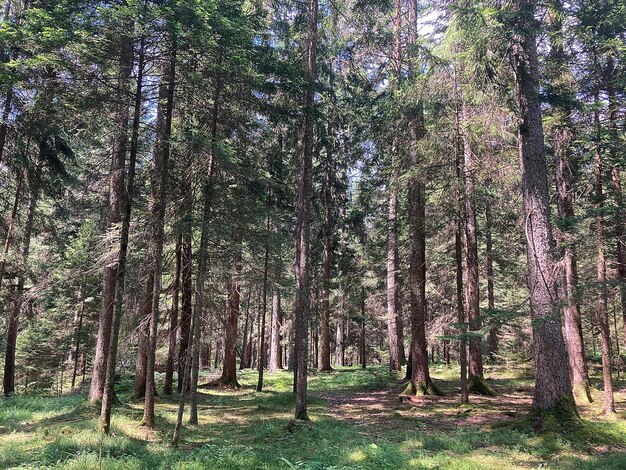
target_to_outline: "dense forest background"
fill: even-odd
[[[623,374],[626,343],[626,207],[622,188],[626,149],[626,7],[622,1],[447,0],[141,0],[137,1],[5,0],[0,31],[0,338],[4,394],[62,394],[81,389],[101,408],[101,425],[108,433],[116,381],[133,380],[132,397],[144,400],[143,424],[154,427],[155,397],[180,392],[179,428],[187,399],[191,404],[191,422],[197,422],[197,389],[209,380],[238,388],[238,369],[258,369],[258,391],[264,388],[263,370],[294,370],[295,419],[307,419],[307,379],[310,369],[381,365],[398,372],[407,364],[405,398],[441,393],[428,371],[435,363],[459,367],[461,402],[468,402],[470,393],[494,395],[484,363],[514,368],[534,360],[535,382],[531,413],[539,430],[549,415],[564,423],[577,418],[576,404],[591,401],[589,364],[601,367],[604,412],[615,413],[612,380]]]

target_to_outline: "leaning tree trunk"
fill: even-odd
[[[157,110],[156,137],[154,148],[154,159],[151,186],[152,198],[150,210],[152,219],[151,259],[153,263],[154,275],[154,286],[150,324],[150,331],[146,379],[146,390],[144,404],[143,424],[150,428],[154,426],[154,420],[155,360],[157,341],[157,331],[159,319],[159,307],[161,288],[162,257],[164,240],[164,221],[165,215],[168,169],[168,162],[170,154],[170,141],[174,100],[176,61],[176,40],[173,32],[171,32],[170,54],[167,60],[163,63],[163,77],[159,87],[159,96]]]
[[[15,364],[17,339],[19,328],[19,318],[23,303],[22,297],[28,264],[28,260],[35,212],[39,197],[40,188],[39,179],[39,175],[35,174],[32,178],[29,178],[30,194],[30,199],[27,212],[27,217],[24,226],[22,248],[19,261],[20,267],[15,294],[15,298],[13,307],[8,314],[3,383],[3,391],[5,396],[11,396],[15,391]]]
[[[296,282],[294,303],[295,343],[295,354],[296,364],[294,376],[294,385],[296,393],[295,418],[299,420],[308,420],[307,407],[308,342],[308,336],[310,301],[309,245],[310,241],[310,218],[311,176],[314,141],[314,128],[315,84],[317,80],[317,67],[316,63],[317,47],[317,34],[318,0],[309,0],[307,7],[307,25],[305,49],[305,62],[304,66],[307,78],[303,104],[304,120],[298,162],[295,244],[295,278]]]
[[[113,139],[112,159],[109,177],[108,215],[105,239],[105,265],[103,275],[102,299],[97,338],[96,349],[88,398],[89,402],[93,403],[102,399],[106,378],[107,360],[111,338],[111,332],[118,274],[119,238],[118,232],[123,215],[125,196],[124,180],[126,155],[128,146],[128,123],[130,115],[130,104],[126,98],[129,93],[130,81],[133,65],[133,46],[132,39],[124,35],[120,40],[119,74],[117,82],[117,89],[120,93],[114,119],[115,131]]]
[[[518,144],[521,172],[524,212],[524,226],[527,242],[527,255],[529,270],[528,280],[532,320],[533,341],[536,375],[531,417],[536,428],[542,429],[548,421],[567,422],[579,418],[573,396],[569,373],[567,352],[563,337],[558,294],[558,275],[553,259],[554,242],[552,232],[548,191],[547,170],[539,92],[539,76],[535,30],[535,0],[519,0],[514,3],[517,10],[515,29],[513,37],[514,41],[509,53],[514,76],[516,104],[519,115]]]

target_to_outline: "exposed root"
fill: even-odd
[[[432,380],[428,381],[409,382],[403,392],[399,395],[400,401],[409,400],[413,397],[418,396],[434,395],[435,396],[443,396],[443,394],[434,384]]]

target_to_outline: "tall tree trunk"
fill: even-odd
[[[479,336],[481,327],[479,286],[479,271],[477,225],[475,193],[473,172],[475,167],[469,136],[465,129],[461,134],[463,151],[464,214],[465,220],[464,227],[466,279],[465,288],[466,303],[465,301],[466,315],[470,327],[469,352],[468,386],[469,390],[485,395],[494,395],[494,392],[484,379],[481,346],[482,341]],[[461,113],[465,122],[468,119],[466,105],[461,103]]]
[[[264,264],[263,287],[263,303],[261,315],[260,337],[259,341],[260,345],[258,359],[258,374],[257,391],[261,392],[263,388],[263,376],[266,363],[267,351],[265,339],[266,325],[267,296],[270,247],[269,241],[271,225],[271,193],[268,187],[267,198],[267,213],[266,234],[265,247]]]
[[[335,363],[339,366],[345,366],[344,349],[344,322],[343,311],[341,315],[337,318],[336,331],[335,351],[336,359]]]
[[[178,320],[179,306],[182,254],[182,236],[180,233],[177,238],[175,252],[175,259],[174,276],[172,300],[172,308],[170,312],[170,319],[168,335],[168,350],[166,368],[163,390],[164,395],[171,395],[173,390],[173,377],[175,365],[176,345],[178,326]]]
[[[131,38],[123,35],[120,39],[119,75],[117,82],[117,88],[120,94],[114,117],[115,133],[113,139],[112,159],[109,178],[108,216],[105,237],[105,265],[103,275],[102,299],[95,355],[88,399],[91,404],[102,399],[106,380],[107,359],[109,352],[115,298],[118,275],[119,235],[118,231],[123,217],[125,196],[124,191],[125,162],[128,145],[128,126],[130,115],[130,104],[126,97],[129,93],[130,81],[133,65],[133,42]]]
[[[367,363],[366,331],[366,310],[365,303],[366,301],[365,288],[361,286],[361,311],[360,334],[360,361],[362,369],[366,369]]]
[[[488,198],[485,204],[485,233],[486,255],[487,296],[488,300],[488,308],[492,315],[495,313],[494,276],[493,261],[494,262],[492,233],[493,227],[491,207],[492,201]],[[489,329],[488,338],[488,347],[490,359],[494,361],[499,351],[499,329],[496,323]]]
[[[580,308],[578,301],[578,281],[576,248],[571,231],[571,226],[575,216],[572,198],[574,191],[573,160],[571,147],[574,135],[570,105],[556,103],[550,111],[552,119],[552,138],[553,142],[557,208],[559,218],[563,221],[562,238],[556,241],[564,248],[563,264],[564,268],[564,287],[565,303],[564,310],[565,336],[568,353],[570,376],[575,396],[583,397],[591,402],[590,385],[585,355]],[[563,5],[561,0],[552,0],[551,4],[552,8],[547,16],[550,42],[550,53],[548,57],[548,72],[554,88],[558,91],[568,94],[572,92],[574,82],[563,45]]]
[[[243,339],[241,351],[240,356],[240,370],[250,368],[250,359],[247,353],[248,347],[252,339],[252,326],[250,323],[250,302],[252,290],[251,285],[248,289],[248,293],[246,297],[245,319],[243,333]]]
[[[615,414],[614,397],[612,382],[611,360],[612,356],[607,303],[606,264],[604,252],[604,226],[602,213],[604,208],[603,179],[603,166],[601,150],[601,130],[599,104],[599,92],[596,91],[595,100],[594,123],[596,130],[596,139],[594,175],[595,179],[595,208],[596,212],[595,223],[597,254],[596,260],[598,289],[599,289],[596,311],[596,316],[600,332],[604,395],[604,410],[606,414]]]
[[[145,36],[140,38],[137,70],[138,70],[134,103],[131,143],[129,158],[128,171],[124,196],[124,211],[122,220],[117,264],[118,264],[115,301],[111,321],[111,329],[106,362],[106,368],[100,418],[100,428],[107,435],[110,431],[111,407],[115,397],[114,388],[119,333],[121,322],[125,288],[126,266],[131,217],[135,186],[134,186],[136,163],[138,152],[140,119],[141,115],[142,92],[145,52]],[[132,54],[132,45],[129,38],[129,45]]]
[[[133,399],[139,399],[145,397],[147,364],[149,341],[149,331],[154,283],[154,272],[152,268],[149,268],[146,278],[146,286],[144,296],[144,300],[139,311],[139,316],[137,324],[137,347],[134,384],[133,389]]]
[[[332,370],[331,364],[330,337],[330,301],[331,279],[333,218],[332,209],[332,186],[334,177],[331,162],[331,157],[329,154],[331,145],[327,145],[327,156],[325,177],[324,198],[324,224],[323,229],[324,233],[323,246],[323,281],[321,327],[321,343],[318,367],[320,371],[328,371]],[[328,139],[332,138],[329,134]]]
[[[305,49],[305,68],[307,79],[303,103],[304,120],[298,162],[297,195],[296,211],[295,274],[296,285],[294,302],[295,342],[295,355],[296,363],[294,379],[296,394],[295,416],[296,420],[308,420],[307,407],[308,342],[308,335],[310,300],[309,246],[310,238],[310,218],[311,176],[314,141],[314,108],[315,84],[317,80],[317,67],[316,63],[317,47],[317,34],[318,0],[309,0],[307,8],[307,25]]]
[[[408,116],[409,138],[409,154],[412,173],[408,182],[408,217],[410,234],[409,249],[409,272],[411,327],[411,379],[408,389],[402,394],[439,394],[430,377],[426,338],[426,319],[427,315],[426,292],[426,238],[425,223],[426,189],[424,181],[415,175],[422,163],[417,147],[417,142],[425,136],[423,105],[420,100]],[[414,51],[417,40],[417,0],[408,0],[408,34],[407,39],[410,51]],[[417,67],[415,53],[408,54],[409,66],[409,79],[415,79]]]
[[[78,315],[77,323],[74,334],[75,339],[74,342],[73,360],[74,362],[72,376],[71,386],[71,390],[75,389],[77,372],[78,372],[79,354],[81,341],[83,318],[84,318],[85,302],[83,288],[81,284],[79,291],[79,296],[81,299],[81,304]]]
[[[387,221],[388,225],[387,234],[387,261],[386,284],[387,310],[387,325],[389,349],[389,366],[391,371],[399,371],[401,367],[399,337],[398,339],[397,309],[399,302],[398,296],[399,290],[397,286],[399,266],[398,253],[398,224],[397,217],[398,195],[399,137],[394,134],[391,149],[391,167],[388,182],[388,208]],[[402,74],[402,0],[396,0],[396,8],[394,21],[395,35],[393,59],[394,75],[398,87]]]
[[[239,387],[236,374],[236,360],[237,330],[240,307],[240,281],[242,266],[241,256],[242,244],[242,234],[238,229],[232,237],[236,246],[236,252],[234,256],[233,265],[231,269],[231,277],[228,286],[228,296],[229,316],[226,325],[226,331],[224,345],[224,361],[221,379],[219,380],[225,385]]]
[[[282,315],[280,300],[280,290],[276,287],[273,292],[272,307],[271,343],[270,348],[270,356],[269,371],[272,372],[283,369],[281,345],[281,337]]]
[[[193,310],[192,301],[193,290],[192,279],[192,243],[191,226],[189,225],[182,234],[182,292],[181,313],[179,333],[178,370],[177,390],[180,394],[184,372],[184,366],[186,358],[189,352],[189,334],[191,327]]]
[[[24,226],[22,248],[19,262],[20,268],[18,276],[14,303],[7,320],[7,328],[3,382],[3,389],[4,395],[8,397],[15,392],[15,364],[17,339],[19,328],[19,319],[23,304],[23,293],[30,250],[31,237],[33,228],[35,211],[39,198],[40,186],[38,174],[34,174],[29,180],[30,194],[30,199],[27,212],[27,217]]]
[[[513,36],[514,42],[509,52],[514,76],[516,102],[519,115],[518,144],[521,172],[524,209],[524,224],[527,243],[527,255],[529,270],[528,282],[530,295],[536,379],[531,413],[535,427],[540,428],[552,417],[559,422],[567,422],[578,417],[570,382],[567,352],[563,337],[559,306],[557,277],[553,257],[554,242],[552,233],[543,129],[539,94],[539,76],[535,30],[535,0],[517,0],[514,5],[516,10],[516,22]]]
[[[168,169],[168,163],[170,152],[170,138],[171,134],[174,99],[176,64],[176,40],[173,32],[170,32],[169,57],[163,64],[163,77],[159,87],[159,96],[157,110],[156,137],[154,148],[154,158],[153,171],[151,177],[151,189],[152,197],[150,210],[152,219],[151,259],[153,264],[154,274],[154,291],[152,301],[149,344],[146,379],[146,389],[144,405],[143,424],[150,428],[154,426],[154,386],[155,358],[157,342],[157,331],[159,319],[159,307],[161,287],[162,256],[164,240],[164,219],[165,215]]]

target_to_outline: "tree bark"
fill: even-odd
[[[281,338],[282,314],[280,300],[280,290],[275,288],[273,292],[272,307],[271,343],[270,348],[270,356],[269,371],[272,372],[283,369],[281,345]]]
[[[614,396],[612,383],[611,358],[612,358],[609,321],[607,304],[606,263],[604,252],[604,226],[602,213],[604,206],[603,181],[603,166],[601,150],[601,130],[599,106],[599,92],[596,90],[595,101],[594,122],[596,129],[596,141],[594,174],[595,180],[595,208],[596,212],[595,223],[597,254],[596,260],[598,288],[599,290],[596,311],[596,316],[600,332],[604,396],[604,412],[608,415],[615,413]]]
[[[416,144],[425,136],[423,105],[420,99],[408,115],[409,139],[409,156],[412,173],[408,182],[408,217],[410,234],[409,247],[409,278],[411,322],[411,378],[409,386],[404,394],[439,394],[432,381],[429,372],[428,356],[426,338],[426,319],[427,315],[426,292],[426,233],[425,229],[426,189],[424,181],[415,175],[421,165],[421,159]],[[412,52],[417,41],[417,0],[408,0],[408,33],[407,40]],[[414,52],[408,55],[409,67],[409,79],[415,79],[417,66]]]
[[[154,285],[154,272],[150,267],[146,277],[146,287],[143,302],[140,309],[137,325],[137,348],[135,370],[135,375],[132,395],[134,399],[139,399],[145,397],[146,381],[146,374],[149,340],[149,329]]]
[[[527,255],[529,270],[528,282],[530,297],[536,377],[531,416],[534,426],[541,429],[552,417],[562,424],[578,417],[568,370],[568,358],[563,337],[559,306],[556,270],[552,256],[554,247],[551,222],[542,119],[539,95],[539,76],[535,30],[535,0],[517,0],[514,5],[516,10],[515,30],[513,36],[514,42],[509,52],[514,77],[516,102],[519,115],[518,144],[522,182],[525,233],[527,241]]]
[[[154,149],[154,161],[151,182],[151,189],[152,197],[150,210],[152,219],[151,259],[153,264],[154,274],[154,290],[152,300],[149,343],[146,380],[146,390],[144,404],[143,424],[151,429],[154,425],[154,383],[155,357],[157,341],[157,330],[159,319],[159,306],[161,289],[162,256],[164,240],[164,222],[166,202],[166,188],[168,173],[168,162],[170,154],[170,141],[174,100],[176,65],[176,42],[174,33],[170,31],[169,56],[163,64],[163,77],[159,87],[159,96],[157,110],[156,137]]]
[[[578,279],[576,246],[571,233],[571,226],[575,216],[572,198],[574,191],[573,160],[571,147],[574,135],[571,113],[571,107],[566,104],[555,104],[551,110],[553,125],[552,136],[553,142],[557,208],[558,215],[562,222],[562,235],[559,241],[564,250],[563,262],[564,270],[564,286],[565,304],[564,308],[565,336],[568,353],[570,376],[575,395],[580,396],[591,402],[590,386],[584,346],[580,308],[578,301]],[[550,53],[548,59],[548,70],[551,76],[551,85],[558,92],[569,94],[573,87],[573,80],[563,45],[563,6],[561,0],[552,0],[552,9],[547,17],[549,25]]]
[[[173,390],[173,377],[175,366],[176,344],[178,325],[179,304],[182,256],[182,235],[179,234],[176,242],[174,276],[172,300],[172,308],[170,312],[170,319],[168,337],[168,350],[166,368],[163,391],[164,395],[171,395]]]
[[[237,230],[233,236],[236,252],[234,256],[230,280],[228,284],[228,299],[229,313],[228,320],[226,324],[226,331],[224,345],[224,361],[221,379],[222,384],[236,387],[240,386],[237,379],[236,369],[237,328],[240,309],[240,281],[242,266],[241,256],[242,244],[242,234]]]
[[[267,196],[267,212],[266,235],[265,245],[264,264],[263,287],[263,301],[259,343],[258,366],[258,374],[257,391],[261,392],[263,388],[263,376],[266,363],[267,352],[265,339],[266,327],[267,294],[268,282],[268,275],[270,251],[270,246],[269,241],[271,225],[271,193],[268,187]]]
[[[311,177],[314,140],[314,126],[315,86],[317,79],[317,67],[316,62],[318,29],[317,25],[318,9],[318,0],[309,0],[306,13],[307,21],[305,52],[306,90],[304,94],[303,107],[304,120],[302,132],[302,139],[298,159],[297,198],[296,208],[295,277],[296,281],[294,302],[295,342],[295,354],[296,364],[294,377],[296,394],[295,416],[296,420],[308,420],[307,407],[308,342],[308,335],[310,300],[309,246],[310,238],[310,217]]]
[[[493,260],[494,262],[492,233],[493,225],[491,207],[492,202],[488,196],[485,206],[485,232],[486,254],[487,295],[488,301],[488,308],[492,315],[495,310],[494,277]],[[496,356],[499,352],[499,329],[496,324],[489,329],[488,338],[488,347],[490,359],[495,360]]]
[[[331,279],[332,251],[332,233],[333,229],[332,210],[332,186],[334,177],[331,163],[330,148],[328,144],[325,178],[324,197],[324,222],[323,229],[324,233],[323,246],[323,281],[321,327],[321,341],[318,367],[320,371],[328,371],[332,370],[331,364],[330,337],[330,301]],[[328,139],[332,138],[329,134]]]
[[[177,391],[180,393],[182,385],[182,378],[184,374],[184,369],[185,359],[189,352],[189,334],[191,327],[193,310],[192,301],[193,288],[192,281],[192,243],[191,226],[188,226],[182,236],[182,292],[181,312],[179,338],[178,365],[178,370]]]
[[[88,397],[89,402],[93,403],[102,399],[106,378],[107,359],[111,340],[112,321],[118,275],[119,237],[120,223],[123,217],[125,194],[124,182],[126,155],[128,148],[128,126],[130,115],[130,104],[126,97],[129,92],[131,75],[133,66],[133,40],[127,36],[123,36],[120,40],[119,75],[116,86],[120,93],[114,117],[115,129],[111,166],[109,176],[108,216],[105,237],[105,265],[103,274],[102,301],[99,322],[95,356],[92,371],[92,375]]]
[[[141,36],[140,43],[137,70],[138,70],[134,103],[131,143],[129,158],[128,171],[124,196],[124,210],[121,227],[118,256],[118,264],[115,301],[111,321],[111,330],[106,361],[106,370],[100,417],[100,428],[107,435],[110,431],[111,407],[115,397],[114,388],[118,343],[124,297],[126,270],[126,266],[132,207],[135,187],[134,183],[139,140],[139,131],[141,112],[145,49],[145,37]]]

